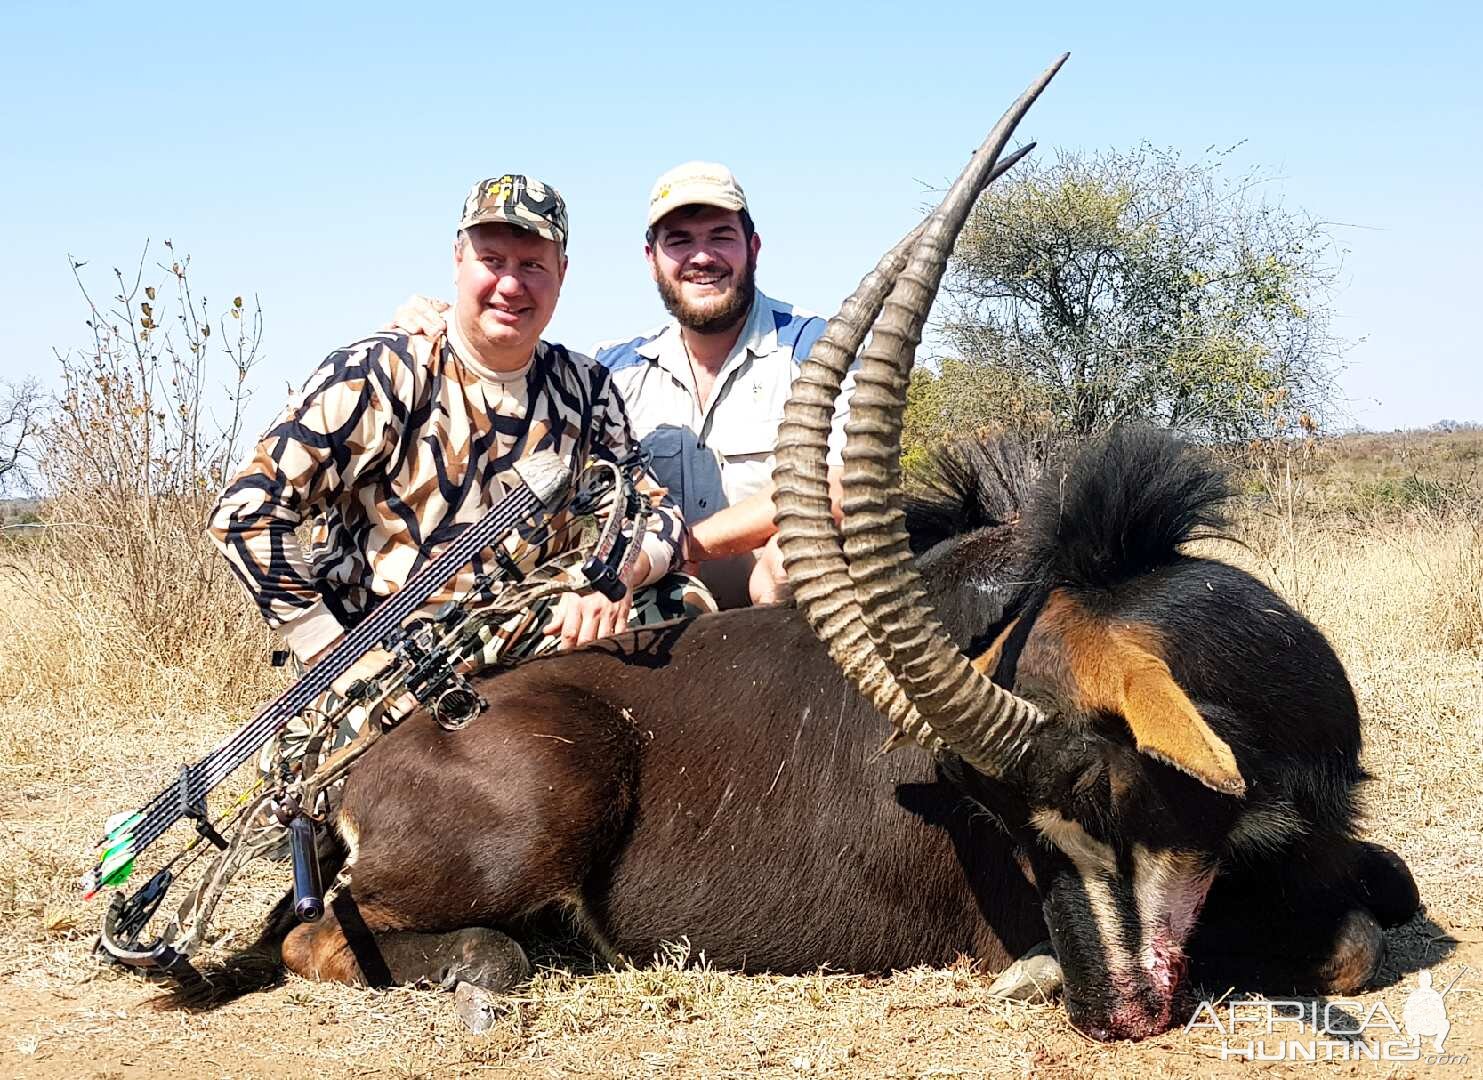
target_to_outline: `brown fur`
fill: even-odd
[[[992,642],[988,649],[971,662],[971,666],[981,674],[990,677],[999,666],[1007,639],[1020,622],[1020,618],[1016,617],[1008,622]]]
[[[1058,676],[1079,710],[1088,713],[1099,711],[1123,717],[1140,751],[1181,770],[1215,790],[1240,796],[1246,786],[1229,745],[1213,732],[1173,676],[1164,657],[1162,639],[1154,628],[1127,621],[1110,622],[1093,614],[1062,589],[1051,592],[1031,637],[1024,665],[1041,665]]]

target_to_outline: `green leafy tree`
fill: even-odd
[[[1041,388],[1007,366],[949,357],[939,361],[935,368],[920,365],[914,370],[908,388],[908,404],[902,437],[903,467],[911,473],[924,466],[930,450],[945,438],[1009,431],[1037,435],[1054,427],[1050,401]]]
[[[1039,415],[1071,435],[1088,435],[1118,422],[1153,421],[1214,442],[1272,436],[1277,413],[1312,423],[1330,402],[1338,343],[1328,335],[1328,295],[1334,269],[1332,244],[1319,224],[1260,196],[1259,177],[1228,178],[1219,157],[1198,165],[1183,164],[1176,155],[1144,146],[1129,152],[1063,155],[1049,162],[1028,162],[987,191],[958,242],[947,280],[948,314],[938,328],[945,356],[917,385],[917,438],[951,434],[996,418],[1013,427]]]

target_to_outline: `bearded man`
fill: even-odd
[[[691,162],[669,170],[656,181],[649,199],[644,253],[670,319],[659,328],[626,341],[598,346],[595,358],[612,373],[659,484],[666,486],[689,523],[685,555],[723,607],[776,601],[784,595],[784,578],[775,540],[772,471],[779,424],[798,366],[825,328],[826,319],[766,296],[754,283],[761,244],[743,190],[729,169],[715,163]],[[848,405],[837,407],[830,461],[832,477],[837,471]],[[841,400],[847,403],[852,379]]]
[[[715,163],[689,162],[666,172],[654,183],[648,206],[644,253],[670,319],[658,328],[629,339],[598,344],[595,359],[611,373],[657,482],[666,487],[688,525],[685,547],[686,567],[708,587],[722,608],[785,599],[785,578],[775,540],[772,472],[778,428],[797,368],[826,326],[826,319],[766,296],[754,284],[761,244],[743,190],[729,169]],[[395,325],[429,334],[440,331],[444,305],[415,296],[396,313]],[[840,458],[853,376],[847,378],[834,419],[829,461],[834,502],[838,507]]]

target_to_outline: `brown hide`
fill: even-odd
[[[1038,676],[1060,689],[1081,713],[1104,712],[1123,717],[1139,751],[1191,775],[1214,790],[1238,796],[1245,794],[1245,783],[1229,746],[1212,730],[1170,672],[1159,633],[1152,627],[1124,620],[1108,621],[1093,613],[1064,590],[1052,591],[1028,640],[1019,667],[1020,674]],[[1003,634],[981,661],[997,665]]]
[[[426,715],[412,718],[381,741],[348,779],[341,814],[359,840],[353,875],[357,900],[376,913],[373,928],[448,930],[461,925],[510,927],[545,906],[565,910],[604,951],[646,961],[666,942],[684,940],[718,966],[784,972],[812,971],[824,964],[851,971],[889,970],[969,956],[995,970],[1044,937],[1038,899],[1013,856],[1013,841],[917,752],[877,756],[887,724],[843,679],[803,620],[786,608],[754,608],[641,630],[569,654],[540,658],[477,681],[489,710],[459,732],[442,732]]]

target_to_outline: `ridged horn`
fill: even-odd
[[[840,669],[898,729],[921,720],[879,657],[861,618],[844,557],[841,535],[832,513],[827,472],[827,443],[836,401],[845,375],[925,226],[920,224],[890,250],[841,306],[801,365],[784,410],[773,475],[779,544],[793,599]]]
[[[1016,126],[1068,57],[1063,55],[1036,79],[1003,116],[928,221],[886,300],[858,369],[845,451],[844,550],[861,617],[882,661],[900,689],[936,737],[985,774],[1003,777],[1044,717],[1036,706],[1000,687],[973,669],[935,618],[913,566],[900,495],[900,436],[909,377],[923,326],[955,242],[974,204],[995,173],[995,163]]]
[[[846,374],[926,224],[916,227],[887,253],[844,302],[802,364],[785,409],[773,475],[780,547],[794,601],[842,671],[897,728],[933,752],[941,745],[895,681],[874,646],[854,598],[839,529],[831,512],[826,460],[828,439],[836,400]],[[1034,148],[1031,143],[997,165],[991,179],[1003,174]]]

